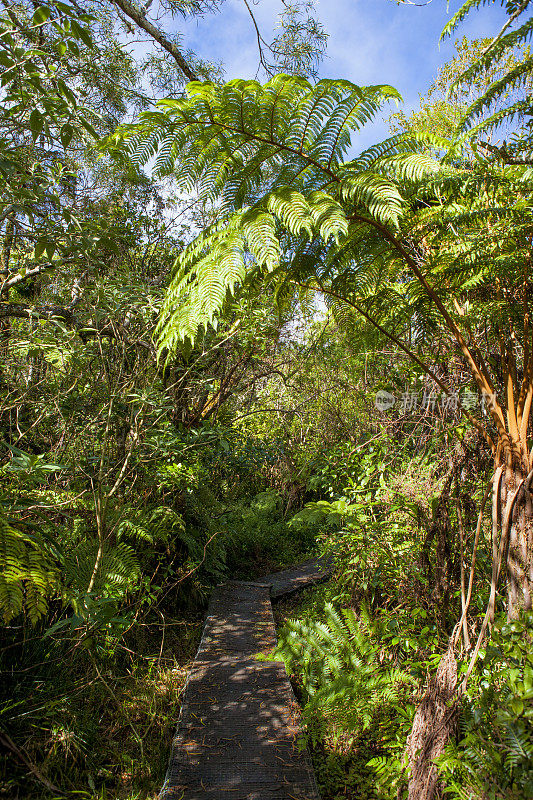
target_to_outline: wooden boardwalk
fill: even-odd
[[[299,746],[300,712],[282,662],[265,662],[254,659],[257,654],[270,652],[277,642],[270,598],[271,587],[277,597],[324,579],[330,570],[315,559],[295,569],[269,576],[261,583],[230,582],[216,589],[212,596],[201,642],[185,690],[168,769],[160,800],[311,800],[318,800],[319,796],[308,752]]]
[[[280,572],[271,574],[262,579],[263,582],[271,585],[271,598],[274,599],[289,595],[306,587],[323,582],[329,578],[332,571],[331,564],[323,559],[312,558],[290,569]]]

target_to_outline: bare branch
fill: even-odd
[[[520,5],[515,11],[507,20],[502,27],[500,31],[491,41],[481,54],[481,58],[488,53],[502,37],[507,29],[511,26],[515,19],[517,19],[523,12],[529,4],[530,0],[524,0]]]
[[[111,338],[116,338],[116,333],[112,326],[106,322],[97,327],[87,323],[83,323],[74,315],[72,308],[49,305],[34,307],[22,304],[10,302],[0,302],[0,319],[15,318],[31,320],[33,319],[60,320],[79,334],[83,341],[95,336]]]
[[[180,68],[189,81],[195,81],[199,79],[189,65],[181,52],[174,43],[169,40],[161,30],[156,27],[145,17],[143,13],[127,0],[113,0],[114,4],[125,14],[136,23],[136,25],[145,31],[173,57]]]

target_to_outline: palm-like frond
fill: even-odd
[[[488,131],[500,125],[503,120],[509,121],[515,118],[525,119],[531,116],[533,106],[527,92],[532,83],[533,59],[526,50],[524,57],[516,64],[510,67],[500,79],[492,82],[485,92],[468,107],[457,132],[470,138],[482,131]],[[499,0],[507,15],[507,20],[500,32],[485,50],[450,86],[449,92],[452,93],[460,87],[469,85],[487,72],[502,57],[515,51],[519,47],[527,45],[533,35],[533,17],[529,18],[515,29],[511,29],[512,24],[524,14],[530,5],[530,0]],[[469,14],[473,10],[484,5],[493,4],[496,0],[467,0],[444,28],[441,39],[451,35]],[[488,119],[475,123],[498,102],[508,101],[509,95],[520,89],[526,89],[526,97],[513,101],[506,107],[494,110]]]
[[[451,35],[464,20],[471,11],[484,5],[489,5],[494,3],[494,0],[466,0],[461,7],[447,23],[441,34],[441,40]]]
[[[39,537],[31,536],[18,529],[5,518],[0,515],[0,614],[6,623],[25,610],[33,623],[37,622],[47,610],[47,600],[49,596],[58,585],[58,574],[47,555]]]
[[[269,272],[279,297],[286,297],[291,283],[302,292],[319,291],[328,296],[337,317],[348,316],[343,300],[402,331],[402,313],[419,343],[434,335],[442,321],[442,306],[448,305],[448,321],[457,316],[449,294],[482,297],[497,275],[509,284],[510,240],[501,227],[510,219],[516,231],[528,225],[527,192],[531,177],[526,167],[470,164],[453,153],[441,161],[451,142],[426,132],[396,135],[346,160],[351,135],[372,118],[383,104],[399,96],[388,86],[359,87],[345,81],[321,81],[314,86],[302,78],[278,76],[263,86],[254,81],[233,81],[224,86],[191,83],[185,99],[164,101],[156,112],[145,113],[137,125],[124,127],[117,137],[141,160],[160,154],[159,170],[173,170],[181,188],[195,188],[216,203],[220,217],[179,254],[157,328],[160,350],[170,355],[184,338],[194,339],[198,329],[213,325],[231,296],[247,282],[256,285],[258,276]],[[416,263],[432,278],[433,294],[428,292]]]
[[[179,255],[157,330],[161,349],[170,352],[185,338],[193,338],[198,328],[213,325],[227,299],[257,268],[275,273],[279,268],[282,245],[290,255],[290,271],[297,276],[310,251],[300,243],[304,241],[321,251],[321,262],[339,265],[339,253],[354,255],[355,247],[345,247],[352,240],[358,242],[360,219],[395,228],[406,209],[399,182],[416,182],[440,169],[437,160],[420,151],[413,136],[399,135],[365,151],[357,160],[343,161],[351,142],[351,135],[372,119],[385,103],[400,97],[390,86],[360,87],[346,81],[322,80],[314,86],[302,78],[279,75],[263,86],[255,81],[233,81],[224,86],[205,83],[189,83],[186,99],[163,101],[158,111],[144,113],[137,125],[124,127],[118,137],[126,141],[132,159],[145,162],[157,153],[156,170],[164,172],[172,169],[181,189],[199,188],[201,195],[219,203],[221,220],[204,232]],[[289,265],[284,257],[284,273]],[[435,140],[433,147],[443,146]]]

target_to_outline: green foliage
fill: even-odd
[[[283,499],[275,490],[267,490],[244,502],[239,503],[233,508],[228,508],[220,520],[226,532],[227,574],[233,574],[245,579],[250,578],[259,573],[266,573],[296,563],[316,548],[315,532],[312,528],[296,532],[290,528],[283,516]]]
[[[436,304],[434,295],[473,290],[492,279],[495,268],[503,280],[509,281],[508,259],[487,258],[494,249],[494,229],[485,251],[470,233],[491,216],[505,224],[509,215],[518,225],[530,225],[520,184],[527,176],[522,168],[494,170],[494,190],[486,185],[486,167],[473,170],[439,163],[430,152],[449,148],[450,142],[427,130],[399,134],[348,161],[344,161],[352,134],[373,118],[384,103],[399,96],[390,86],[358,87],[343,81],[320,81],[315,87],[301,79],[279,76],[263,86],[255,82],[233,81],[224,86],[190,83],[186,99],[164,101],[161,111],[144,113],[139,124],[121,129],[114,143],[127,142],[131,157],[143,162],[159,153],[155,170],[172,173],[183,190],[197,184],[203,197],[220,200],[219,219],[196,238],[178,257],[175,273],[166,296],[157,330],[161,352],[168,358],[183,339],[193,339],[198,329],[215,324],[229,295],[264,272],[283,289],[289,283],[323,292],[337,317],[347,306],[377,323],[382,332],[399,325],[399,314],[427,332],[441,325],[455,333],[454,323],[442,302]],[[421,255],[407,243],[423,227],[438,246],[424,253],[435,289],[429,287],[414,264]],[[443,227],[453,225],[454,237],[443,236]],[[499,237],[498,246],[505,249],[509,240]],[[407,237],[401,245],[396,235]]]
[[[278,32],[269,47],[276,63],[271,65],[262,65],[268,67],[269,72],[281,72],[306,76],[316,77],[319,64],[323,57],[328,37],[321,22],[314,16],[315,6],[313,0],[294,0],[284,3],[283,10],[279,16]]]
[[[58,574],[39,534],[24,533],[12,524],[0,512],[0,614],[6,624],[24,610],[28,615],[32,623],[36,623],[46,612],[48,607],[47,600],[57,587]]]
[[[527,47],[524,58],[509,66],[502,76],[492,81],[482,94],[471,103],[464,113],[458,132],[470,137],[496,129],[505,121],[516,120],[529,125],[532,111],[531,96],[531,76],[533,69],[533,58]],[[508,19],[501,30],[487,45],[471,65],[458,76],[450,88],[451,93],[477,80],[491,71],[495,65],[530,42],[533,31],[533,18],[523,19],[530,6],[530,0],[499,0]],[[487,4],[487,0],[466,0],[445,27],[440,38],[450,36],[473,10]],[[511,150],[515,157],[527,152],[531,144],[531,130],[526,138],[518,137],[511,146]],[[485,112],[494,112],[485,119],[481,119]],[[500,109],[494,110],[497,103],[504,105]]]
[[[463,81],[462,76],[484,55],[491,44],[491,38],[469,40],[465,37],[455,42],[456,56],[440,68],[435,79],[425,94],[420,97],[420,107],[407,116],[402,110],[390,116],[391,127],[394,132],[403,132],[407,130],[428,131],[445,138],[453,139],[460,125],[468,108],[479,102],[492,87],[497,84],[512,70],[528,60],[528,49],[511,50],[501,57],[490,61],[484,70],[469,80]],[[466,143],[461,153],[462,159],[476,158],[469,148],[476,147],[471,143]],[[510,120],[507,129],[501,128],[498,134],[506,138],[515,132]],[[494,107],[494,111],[503,111],[504,98]],[[488,116],[491,112],[486,110],[482,116]],[[477,158],[480,152],[476,149]]]
[[[47,454],[33,455],[25,452],[13,446],[9,446],[13,457],[5,467],[4,470],[7,475],[13,474],[18,480],[21,486],[28,487],[37,485],[45,480],[47,476],[58,472],[64,469],[62,465],[51,463],[47,460]]]
[[[0,471],[4,484],[4,490],[0,496],[0,614],[7,623],[24,611],[34,625],[48,612],[48,599],[57,592],[60,584],[60,577],[56,563],[57,552],[41,526],[16,522],[27,499],[26,492],[37,486],[62,470],[62,466],[50,462],[47,454],[32,455],[11,445],[11,459]]]
[[[461,711],[459,740],[450,744],[440,761],[440,768],[448,787],[448,796],[462,800],[477,798],[520,800],[533,797],[533,662],[532,649],[533,619],[530,611],[515,621],[499,620],[487,645],[483,650],[479,666],[464,698]]]
[[[198,184],[202,197],[221,202],[218,221],[201,233],[179,256],[158,327],[161,351],[173,352],[181,340],[194,338],[197,329],[214,323],[228,296],[257,270],[283,274],[288,268],[283,252],[292,251],[292,278],[308,280],[310,249],[317,251],[313,274],[323,268],[326,274],[341,270],[353,272],[355,251],[366,223],[380,231],[385,225],[395,229],[406,208],[399,181],[415,182],[439,170],[439,162],[418,150],[415,136],[397,136],[362,153],[358,158],[344,162],[353,134],[374,118],[386,102],[400,99],[397,91],[388,86],[359,87],[346,81],[323,80],[313,86],[304,79],[279,75],[263,86],[254,81],[232,81],[224,86],[196,82],[187,86],[187,99],[162,101],[159,111],[144,113],[137,125],[123,127],[108,143],[108,148],[126,142],[131,159],[142,164],[156,155],[156,173],[172,173],[179,187],[187,191]],[[423,140],[443,144],[427,133]]]
[[[401,655],[392,641],[398,641],[390,624],[398,617],[398,613],[370,615],[364,605],[357,616],[353,609],[336,610],[333,605],[327,604],[322,608],[308,611],[301,620],[289,620],[281,630],[277,655],[283,658],[293,678],[302,703],[307,738],[312,748],[313,763],[324,797],[341,797],[348,787],[363,799],[393,800],[404,775],[403,750],[415,711],[415,696],[421,671],[425,676],[425,665],[415,633],[416,648],[410,655]],[[416,633],[421,632],[419,619]]]
[[[124,597],[128,589],[133,589],[138,581],[140,572],[138,560],[132,548],[123,542],[119,542],[116,546],[105,544],[100,552],[99,544],[95,541],[87,541],[78,544],[72,552],[65,553],[63,560],[63,566],[66,583],[78,593],[86,593],[94,572],[93,592],[97,595]]]
[[[298,528],[321,524],[323,548],[342,565],[337,582],[337,600],[346,601],[362,598],[372,609],[397,596],[398,584],[410,591],[415,583],[424,579],[417,565],[420,548],[419,521],[426,512],[427,492],[433,488],[429,456],[418,458],[409,451],[396,453],[394,458],[387,454],[385,440],[379,438],[370,445],[355,447],[338,446],[316,461],[307,486],[315,492],[328,495],[330,499],[310,502],[292,518],[290,525]],[[408,480],[411,467],[416,470],[418,479],[411,486]],[[397,473],[402,474],[403,481],[398,485],[396,478]]]
[[[306,620],[289,620],[280,634],[279,643],[274,655],[282,657],[290,674],[296,672],[306,698],[304,709],[306,719],[312,719],[314,725],[318,724],[319,736],[323,735],[325,724],[330,736],[337,738],[344,734],[354,741],[390,706],[397,707],[406,696],[406,688],[413,684],[412,676],[407,672],[392,665],[381,665],[379,659],[379,645],[371,639],[372,623],[368,612],[363,610],[359,620],[352,609],[343,609],[339,614],[330,603],[324,607],[324,621]],[[311,737],[315,734],[311,725]]]
[[[0,125],[3,135],[0,141],[0,179],[3,191],[2,206],[34,222],[35,207],[45,202],[60,203],[59,194],[73,177],[63,159],[52,156],[50,149],[58,145],[68,148],[74,135],[82,141],[87,135],[94,140],[98,134],[87,118],[87,109],[78,103],[77,97],[57,70],[57,62],[66,51],[79,55],[78,42],[90,48],[94,45],[88,28],[91,18],[66,3],[57,3],[50,6],[37,6],[24,31],[29,46],[21,42],[19,26],[15,14],[0,16],[0,67],[3,97]],[[45,254],[49,263],[59,247],[53,236],[45,236],[44,232],[35,248],[35,256],[37,260]],[[66,240],[74,233],[77,224],[74,216],[67,211],[64,219]],[[40,159],[31,164],[31,154],[36,148],[39,139]],[[7,134],[12,125],[16,127],[18,133],[14,142]],[[44,43],[44,31],[52,32],[52,40]]]
[[[166,506],[159,506],[148,512],[127,506],[120,509],[121,518],[117,525],[117,539],[133,542],[136,546],[143,545],[168,544],[171,540],[175,546],[177,541],[182,540],[192,548],[192,543],[185,536],[185,524],[181,515],[173,509]]]
[[[531,169],[520,161],[529,137],[522,127],[491,163],[473,146],[448,150],[457,120],[471,104],[463,129],[474,130],[482,114],[522,126],[531,100],[513,108],[504,93],[527,90],[529,23],[494,42],[485,55],[483,42],[442,71],[446,85],[462,72],[472,84],[415,119],[412,126],[355,156],[356,134],[400,96],[389,86],[360,87],[343,80],[305,81],[324,36],[307,2],[285,3],[285,22],[270,52],[295,75],[279,75],[268,82],[192,83],[182,92],[182,76],[156,55],[147,65],[156,86],[174,95],[110,137],[98,158],[90,144],[133,110],[148,107],[137,69],[102,5],[94,19],[61,2],[37,8],[24,0],[0,18],[0,70],[5,102],[0,113],[1,254],[0,429],[3,486],[0,534],[0,655],[6,676],[1,723],[42,773],[72,794],[123,796],[156,792],[170,738],[173,715],[199,633],[203,607],[213,585],[229,578],[254,579],[321,549],[335,559],[336,575],[282,631],[279,652],[294,676],[323,794],[387,800],[402,796],[406,771],[402,755],[417,701],[448,640],[460,606],[457,502],[464,512],[464,568],[469,566],[480,484],[486,479],[487,453],[464,429],[428,410],[414,418],[375,409],[376,388],[402,393],[420,385],[425,363],[454,389],[466,380],[449,338],[455,321],[497,377],[504,371],[506,321],[518,350],[516,375],[525,373],[528,291],[523,265],[529,263]],[[501,628],[484,651],[464,699],[460,734],[439,763],[449,793],[463,800],[517,798],[531,789],[531,626],[522,621]],[[491,530],[482,526],[469,624],[475,634],[490,578]],[[458,431],[466,453],[452,497],[439,501]],[[198,13],[212,4],[163,1],[163,10]],[[154,159],[164,193],[139,168]],[[17,794],[35,798],[41,791],[21,776]],[[446,571],[447,593],[442,602],[432,576]],[[195,64],[201,74],[218,80],[217,67]],[[472,107],[468,94],[481,88],[482,100]],[[454,24],[482,1],[466,3]],[[439,301],[453,322],[444,325]],[[429,295],[416,270],[434,287]],[[121,158],[110,164],[105,146]],[[171,232],[171,216],[185,219]]]

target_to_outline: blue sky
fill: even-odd
[[[435,0],[423,7],[398,5],[392,0],[317,0],[317,14],[329,35],[327,55],[320,68],[320,77],[345,78],[362,85],[388,83],[396,87],[404,97],[406,111],[417,106],[419,93],[424,93],[437,73],[438,67],[454,56],[453,38],[438,46],[440,33],[448,18],[445,0]],[[183,33],[182,46],[211,61],[222,61],[226,70],[226,78],[254,78],[258,61],[255,33],[247,10],[242,0],[225,0],[218,13],[185,22],[165,20],[165,29]],[[502,24],[503,16],[498,2],[497,7],[486,7],[474,12],[461,27],[456,38],[465,35],[470,38],[493,35]],[[270,39],[282,5],[280,0],[261,0],[253,8],[265,39]],[[387,135],[387,126],[384,122],[361,135],[358,149]],[[461,4],[451,1],[450,14]]]

